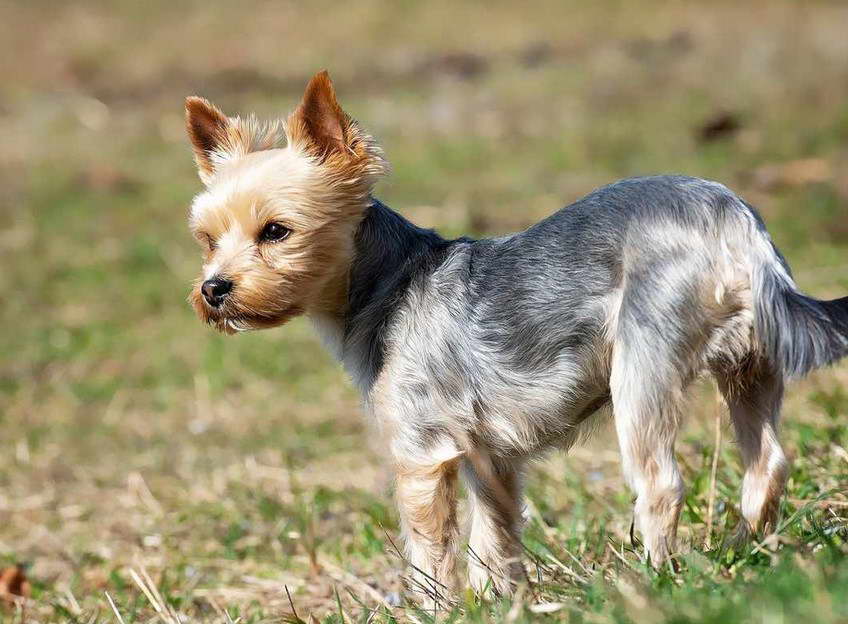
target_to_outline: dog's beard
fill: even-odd
[[[290,308],[273,315],[253,315],[244,313],[238,314],[229,314],[225,312],[209,315],[205,321],[221,332],[229,335],[281,326],[301,312],[295,308]]]
[[[221,333],[234,334],[257,329],[256,327],[243,319],[226,318],[213,323]]]
[[[283,325],[292,318],[301,314],[302,310],[298,306],[294,305],[273,310],[265,310],[261,312],[256,312],[234,302],[226,302],[219,308],[213,308],[207,305],[198,291],[194,291],[190,298],[193,306],[200,319],[217,330],[228,335],[256,330],[266,329]]]

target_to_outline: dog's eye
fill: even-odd
[[[271,222],[266,225],[260,234],[260,240],[274,242],[284,240],[292,231],[279,223]]]

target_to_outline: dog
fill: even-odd
[[[673,452],[686,389],[701,374],[713,375],[727,404],[745,467],[740,504],[744,532],[774,529],[788,467],[777,430],[785,383],[848,355],[848,297],[827,302],[802,295],[755,209],[720,183],[685,176],[660,176],[625,179],[603,187],[522,232],[499,238],[446,240],[431,230],[419,228],[373,197],[374,184],[389,170],[381,148],[339,105],[327,72],[313,76],[299,105],[284,122],[227,116],[201,97],[186,99],[187,127],[204,190],[193,199],[189,223],[204,252],[203,272],[189,297],[200,319],[225,333],[276,327],[299,315],[309,316],[322,340],[354,380],[396,473],[396,499],[413,588],[445,596],[455,588],[458,553],[457,481],[463,478],[470,498],[469,581],[474,590],[509,594],[521,578],[522,483],[528,462],[550,448],[569,448],[596,414],[612,411],[626,481],[635,495],[634,525],[654,566],[672,556],[685,488]]]

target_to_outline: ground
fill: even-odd
[[[676,172],[722,180],[759,207],[804,290],[822,298],[848,293],[848,6],[833,2],[586,3],[432,2],[150,2],[30,3],[0,0],[0,220],[0,568],[26,561],[32,597],[0,608],[3,622],[430,621],[405,603],[389,480],[348,380],[320,347],[305,320],[265,333],[223,338],[197,322],[185,299],[201,259],[185,224],[189,200],[200,187],[183,132],[182,101],[187,94],[205,95],[227,111],[280,115],[293,108],[310,74],[327,67],[345,107],[382,141],[394,170],[377,195],[417,222],[449,234],[497,235],[522,228],[601,184],[629,175]],[[782,435],[793,464],[778,534],[740,549],[725,543],[738,517],[739,458],[714,388],[705,381],[695,392],[678,449],[688,487],[678,570],[653,571],[641,563],[630,537],[630,504],[609,426],[589,444],[539,462],[531,474],[525,561],[531,583],[515,600],[482,602],[467,594],[438,621],[709,622],[848,622],[848,365],[843,364],[790,387]]]

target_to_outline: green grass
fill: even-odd
[[[154,3],[0,3],[0,19],[11,26],[0,42],[0,293],[0,565],[26,561],[34,592],[25,607],[0,607],[0,622],[117,622],[107,591],[125,622],[266,622],[295,621],[348,622],[432,621],[405,602],[389,479],[352,388],[301,319],[277,330],[225,339],[197,323],[185,299],[201,260],[185,225],[188,202],[199,187],[182,128],[182,97],[207,94],[226,110],[276,115],[293,108],[310,73],[329,67],[344,105],[383,142],[395,170],[377,194],[414,220],[449,234],[495,235],[524,227],[601,184],[626,175],[676,171],[723,180],[759,207],[804,290],[826,298],[848,291],[847,63],[844,52],[845,7],[831,3],[591,3],[464,3],[247,4]],[[631,500],[621,478],[614,437],[606,427],[588,445],[541,461],[531,473],[525,547],[529,584],[514,601],[482,602],[468,594],[436,621],[719,622],[848,621],[848,369],[844,364],[791,386],[782,435],[793,464],[778,533],[759,544],[731,547],[728,540],[738,519],[739,460],[726,422],[719,448],[715,443],[716,392],[707,384],[696,391],[678,449],[687,484],[678,570],[654,571],[641,563],[629,536]],[[696,138],[703,123],[725,110],[739,118],[740,131],[706,144]],[[825,174],[805,182],[793,175],[801,158],[823,162]],[[707,531],[711,495],[714,499],[712,531]]]

